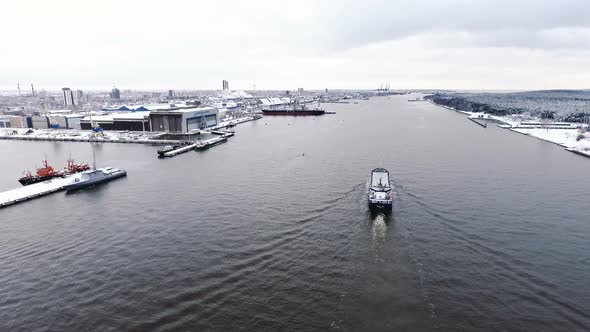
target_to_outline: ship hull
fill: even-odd
[[[52,175],[50,176],[39,176],[25,177],[18,179],[19,183],[24,186],[49,180],[54,178],[57,177],[61,177],[58,175]]]
[[[262,111],[264,115],[279,116],[313,116],[324,115],[326,111],[320,110],[284,110],[286,111],[280,110],[264,110]]]
[[[369,210],[373,212],[379,212],[388,213],[392,211],[392,202],[373,202],[369,201],[368,204]]]
[[[64,186],[64,189],[68,192],[74,191],[93,186],[107,182],[127,175],[127,171],[121,171],[116,173],[115,173],[99,178],[101,179],[96,179],[85,181],[74,183]]]

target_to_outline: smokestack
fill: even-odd
[[[33,98],[35,95],[35,91],[33,85],[33,83],[31,83],[31,89]]]

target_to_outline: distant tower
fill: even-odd
[[[83,99],[84,95],[82,90],[76,90],[72,92],[73,105],[79,105],[82,100],[83,102]]]
[[[168,92],[168,96],[169,98],[173,98],[176,97],[176,93],[175,90],[169,90]]]
[[[222,90],[224,91],[229,90],[229,82],[227,80],[223,80],[222,83]]]
[[[110,98],[113,99],[120,99],[120,90],[115,87],[113,87],[112,91],[111,89]]]
[[[32,82],[31,84],[31,88],[32,96],[34,97],[35,96],[35,92],[34,87]]]
[[[325,93],[328,93],[328,88],[326,88],[325,91]]]
[[[74,97],[71,89],[66,87],[67,88],[62,88],[63,98],[64,106],[71,106],[75,105],[74,101]]]
[[[21,83],[17,83],[17,87],[19,95],[20,96],[21,95],[20,84]]]

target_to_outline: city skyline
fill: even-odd
[[[275,3],[270,1],[222,2],[205,1],[200,3],[141,1],[86,3],[82,5],[71,1],[20,3],[6,3],[0,16],[0,29],[16,32],[6,35],[2,47],[0,90],[15,90],[18,82],[23,87],[33,82],[38,89],[58,90],[65,86],[86,90],[107,90],[115,82],[120,89],[146,90],[173,89],[218,90],[221,79],[227,79],[235,90],[277,90],[303,87],[307,90],[336,89],[376,89],[383,82],[389,82],[394,89],[530,90],[563,88],[578,89],[590,88],[590,81],[583,69],[590,68],[590,23],[583,14],[590,11],[590,3],[579,0],[568,0],[560,3],[529,1],[496,1],[492,3],[453,0],[449,1],[375,1],[362,2],[340,1],[304,1]]]

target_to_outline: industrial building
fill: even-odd
[[[180,132],[184,133],[199,129],[205,129],[209,127],[216,126],[219,122],[219,110],[213,107],[195,107],[197,108],[192,108],[168,110],[159,110],[151,111],[149,115],[150,128],[154,131],[175,132]]]
[[[114,113],[102,115],[92,115],[92,121],[99,125],[99,126],[105,130],[132,131],[151,131],[150,120],[150,112],[128,112],[124,113]],[[85,117],[80,120],[80,128],[84,130],[88,130],[92,129],[90,117]]]
[[[6,116],[0,116],[0,128],[10,128],[11,126],[10,121],[10,117]]]
[[[11,116],[10,119],[10,127],[13,128],[27,128],[29,127],[27,119],[27,117],[19,116]]]
[[[45,115],[41,115],[37,116],[32,116],[31,119],[31,128],[45,129],[49,128],[49,118]]]

